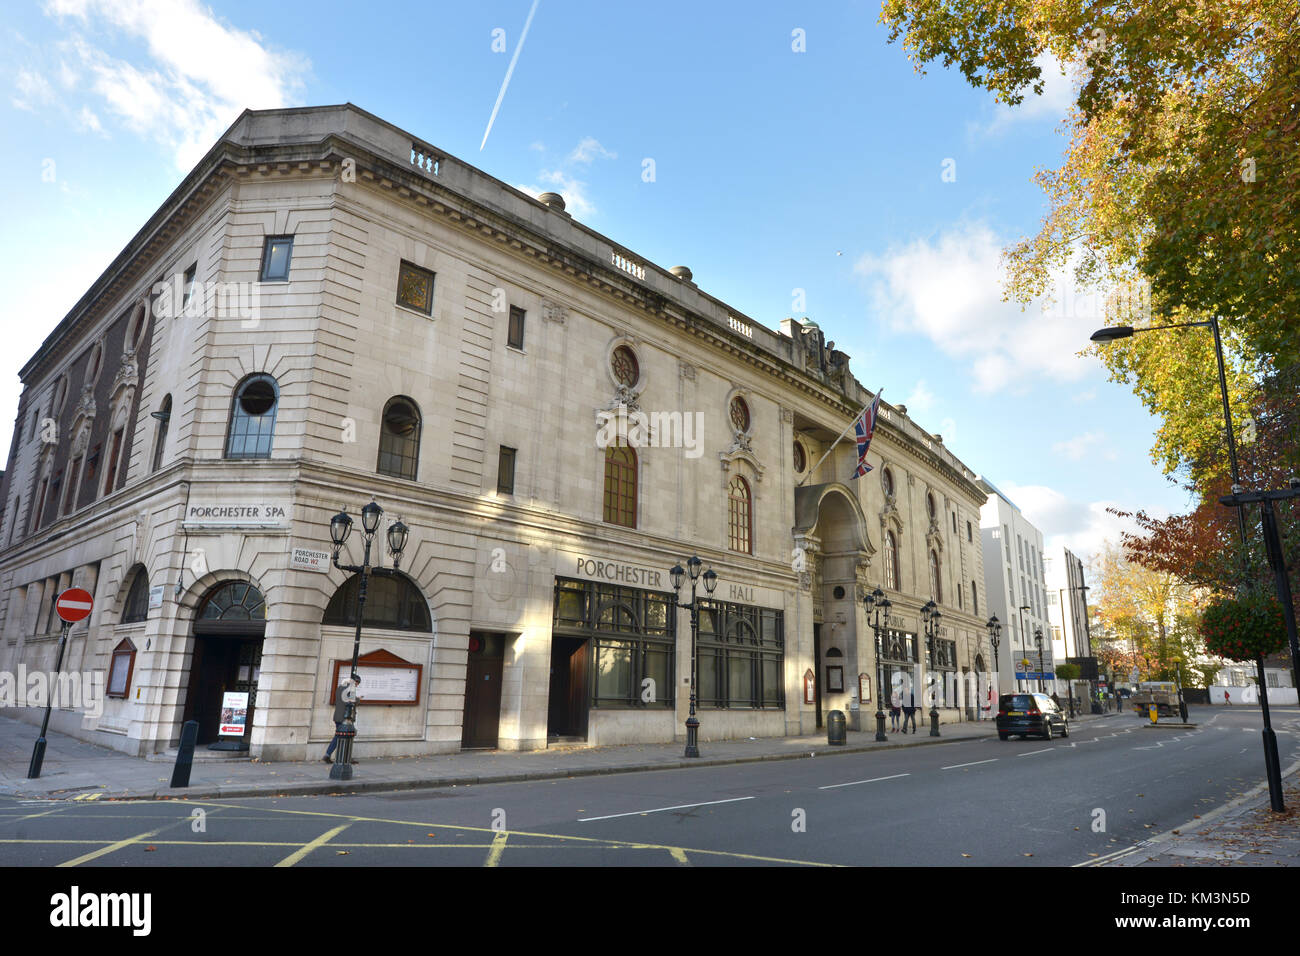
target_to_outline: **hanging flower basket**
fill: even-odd
[[[1234,661],[1251,661],[1282,651],[1288,643],[1281,604],[1272,594],[1253,592],[1238,597],[1216,598],[1207,606],[1202,615],[1199,628],[1208,653]]]

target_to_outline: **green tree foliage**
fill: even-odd
[[[1071,66],[1076,82],[1075,105],[1066,121],[1070,140],[1061,168],[1037,175],[1050,204],[1038,234],[1009,250],[1010,294],[1025,301],[1051,288],[1062,268],[1072,267],[1080,284],[1145,282],[1162,311],[1171,315],[1218,315],[1253,355],[1270,357],[1279,368],[1300,360],[1300,234],[1300,100],[1294,93],[1300,86],[1300,10],[1292,0],[1134,0],[1105,3],[1088,0],[884,0],[880,18],[918,67],[938,60],[1011,105],[1043,89],[1042,64],[1051,58]]]

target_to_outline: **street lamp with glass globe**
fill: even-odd
[[[670,571],[670,577],[677,596],[677,606],[690,611],[691,619],[690,696],[689,715],[686,721],[687,737],[684,756],[688,758],[700,757],[698,746],[698,732],[699,722],[696,715],[697,648],[699,624],[699,602],[697,598],[697,583],[701,576],[702,560],[697,556],[692,556],[687,562],[687,570],[676,564]],[[702,574],[707,596],[712,596],[717,585],[717,574],[710,568]],[[686,604],[680,603],[680,592],[686,576],[690,576],[691,600]]]
[[[889,627],[891,603],[879,587],[864,597],[864,604],[867,611],[869,623],[874,632],[876,647],[877,706],[876,719],[876,741],[882,742],[887,740],[885,729],[885,716],[883,708],[884,685],[883,678],[883,647],[882,634]]]

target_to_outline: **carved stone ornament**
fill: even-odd
[[[566,322],[568,311],[565,306],[552,300],[544,299],[542,302],[542,313],[544,321],[553,322],[562,325]]]
[[[781,416],[781,421],[786,424],[793,424],[793,410],[786,408],[781,408],[780,412]]]
[[[639,411],[638,393],[628,386],[620,383],[615,386],[613,398],[603,407],[602,411],[612,411],[616,412],[622,407],[628,412]]]
[[[78,418],[83,417],[89,420],[93,420],[96,414],[96,405],[93,395],[93,387],[88,385],[83,387],[81,396],[75,409],[73,415],[74,422]]]
[[[128,351],[123,354],[109,394],[116,396],[119,390],[123,388],[133,388],[137,386],[139,377],[135,351]]]
[[[679,372],[680,378],[692,381],[696,381],[696,366],[682,361],[679,365]]]

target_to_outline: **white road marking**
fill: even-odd
[[[943,770],[957,769],[991,762],[995,762],[998,758],[991,758],[991,759],[949,766],[940,768]]]
[[[1021,756],[1020,757],[1033,755],[1051,751],[1056,748],[1046,748],[1041,750],[1030,752],[1022,753],[1017,756]]]
[[[865,780],[825,786],[817,788],[820,790],[832,789],[893,779],[909,776],[911,773],[901,773],[893,775]]]
[[[591,822],[601,820],[682,809],[744,801],[755,799],[752,795],[747,797],[734,798],[690,804],[621,813],[589,818],[579,818],[577,822]]]

